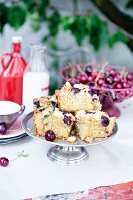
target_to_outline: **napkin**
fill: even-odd
[[[113,185],[105,186],[101,186],[93,189],[89,189],[86,191],[81,191],[74,193],[69,193],[55,194],[42,196],[33,198],[25,199],[26,200],[133,200],[133,181],[130,182]]]

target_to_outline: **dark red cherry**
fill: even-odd
[[[88,77],[86,73],[82,73],[76,78],[80,81],[79,82],[83,84],[88,82]]]
[[[130,86],[128,82],[122,82],[123,89],[124,88],[130,88]]]
[[[93,66],[87,66],[85,70],[86,73],[89,77],[91,75],[93,70],[92,67]]]
[[[65,124],[70,125],[71,125],[72,121],[70,116],[64,115],[64,119],[63,120]]]
[[[127,77],[127,81],[128,80],[133,82],[133,74],[132,73],[128,73]]]
[[[46,131],[45,135],[45,139],[48,141],[49,141],[53,142],[56,138],[56,137],[55,133],[51,130],[47,130],[49,131]]]
[[[97,82],[97,84],[101,86],[104,82],[104,80],[100,78]]]
[[[106,71],[106,75],[110,75],[113,76],[117,74],[116,70],[112,68],[113,69],[109,69]]]
[[[71,85],[72,86],[76,84],[79,84],[79,81],[76,79],[72,78],[68,80],[68,81]]]
[[[114,76],[115,74],[116,76],[116,72],[117,73],[115,69],[111,69],[110,71],[110,75]]]
[[[81,89],[73,87],[71,90],[74,94],[76,94],[80,92],[81,90]]]
[[[117,74],[114,78],[114,82],[115,82],[119,83],[121,79],[119,75],[118,77]]]
[[[4,122],[0,124],[0,133],[1,135],[5,135],[7,130],[7,126],[5,122]]]
[[[89,76],[88,79],[89,82],[92,82],[93,81],[93,77],[91,76]]]
[[[9,163],[9,162],[8,158],[4,157],[1,157],[0,160],[0,164],[2,167],[6,167]]]
[[[113,82],[113,77],[112,76],[108,76],[105,80],[106,83],[108,84],[112,84]]]
[[[108,88],[108,84],[104,83],[103,83],[101,88],[103,89],[107,89]]]
[[[131,91],[130,90],[126,90],[125,93],[126,96],[130,96],[131,95]]]
[[[109,119],[107,117],[103,116],[101,118],[101,122],[104,127],[107,127],[109,124]]]
[[[97,76],[98,74],[98,72],[97,71],[93,71],[91,75],[94,80]]]
[[[120,83],[119,82],[116,86],[117,89],[122,89],[122,84]]]

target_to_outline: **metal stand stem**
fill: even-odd
[[[84,162],[88,159],[89,156],[85,148],[83,147],[65,147],[56,145],[56,146],[50,148],[47,154],[48,158],[52,161],[56,163],[68,166],[79,164],[83,163]]]

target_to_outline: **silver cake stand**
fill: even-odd
[[[66,141],[61,140],[57,139],[53,142],[46,141],[45,138],[46,137],[38,137],[34,135],[33,118],[33,112],[32,112],[26,115],[25,116],[22,121],[22,126],[26,133],[33,138],[45,142],[43,143],[48,143],[54,145],[54,146],[49,149],[47,153],[48,158],[52,161],[56,163],[65,165],[69,166],[83,163],[84,162],[88,159],[89,156],[87,151],[85,148],[85,147],[102,143],[109,140],[110,139],[115,135],[118,129],[117,123],[115,126],[113,133],[110,137],[106,138],[103,139],[99,141],[95,141],[91,143],[88,143],[78,139],[76,143],[72,144]]]

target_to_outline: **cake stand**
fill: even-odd
[[[33,118],[33,112],[30,113],[26,115],[25,116],[22,121],[22,126],[26,133],[33,138],[41,141],[45,143],[48,143],[54,146],[50,148],[47,153],[47,157],[52,161],[56,163],[65,165],[69,166],[83,163],[84,162],[88,159],[89,155],[85,147],[102,143],[109,140],[110,139],[117,133],[118,127],[116,123],[114,128],[113,133],[110,137],[102,139],[102,140],[89,143],[83,141],[79,139],[77,139],[77,142],[73,144],[69,143],[69,142],[57,139],[53,142],[46,141],[45,138],[46,137],[39,137],[34,135]]]

